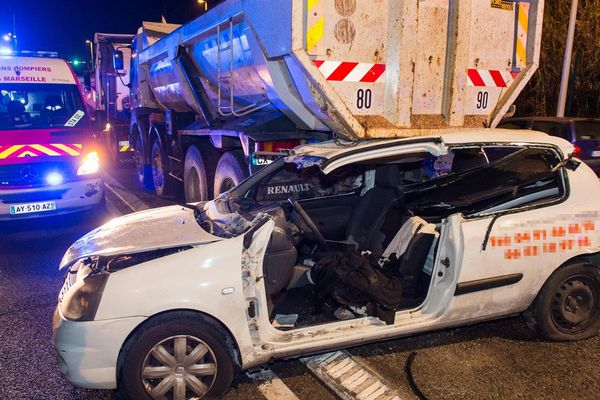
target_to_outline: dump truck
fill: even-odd
[[[160,195],[168,193],[175,182],[183,183],[187,202],[202,201],[227,190],[286,150],[300,144],[332,138],[349,143],[380,138],[415,136],[444,131],[497,126],[539,66],[544,0],[509,1],[505,0],[371,0],[227,0],[183,26],[163,24],[146,25],[139,30],[132,44],[132,110],[129,141],[134,144],[138,181]]]

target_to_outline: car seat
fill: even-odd
[[[381,255],[393,236],[406,218],[405,210],[401,201],[401,193],[399,189],[403,181],[402,173],[397,164],[378,166],[375,173],[375,186],[362,196],[354,209],[346,234],[347,241],[355,244],[358,250],[365,251],[370,251],[374,254]]]

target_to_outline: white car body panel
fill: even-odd
[[[115,272],[109,277],[96,316],[96,320],[117,320],[124,315],[139,316],[147,318],[165,311],[182,309],[199,311],[211,316],[221,322],[237,340],[242,354],[252,353],[251,345],[245,316],[247,307],[243,293],[241,268],[243,235],[238,237],[203,245]]]
[[[112,220],[82,237],[67,250],[60,264],[59,270],[71,265],[77,260],[93,255],[106,256],[121,254],[127,254],[166,248],[207,243],[224,240],[205,231],[196,223],[193,210],[185,207],[177,206],[170,206],[157,209],[151,209],[123,216]]]

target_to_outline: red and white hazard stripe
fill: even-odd
[[[376,83],[383,82],[386,68],[386,64],[368,63],[348,62],[325,60],[313,60],[313,62],[328,81],[349,82]]]
[[[468,85],[472,87],[487,87],[504,88],[509,86],[510,84],[518,74],[518,72],[503,71],[495,70],[488,70],[468,69]]]

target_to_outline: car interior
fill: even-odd
[[[256,184],[242,197],[232,197],[229,209],[251,222],[260,214],[268,214],[276,224],[264,257],[263,270],[271,322],[281,330],[317,325],[341,319],[358,318],[368,314],[391,324],[396,311],[418,307],[426,298],[430,285],[442,221],[452,214],[463,213],[466,217],[533,206],[560,200],[565,193],[562,172],[553,169],[560,161],[553,149],[513,146],[455,148],[448,155],[433,157],[429,154],[420,154],[345,166],[325,176],[318,167],[298,168],[296,164],[286,163]],[[390,288],[397,288],[398,300],[390,303],[394,293]],[[212,225],[212,233],[219,234]],[[325,289],[327,297],[320,296]]]

